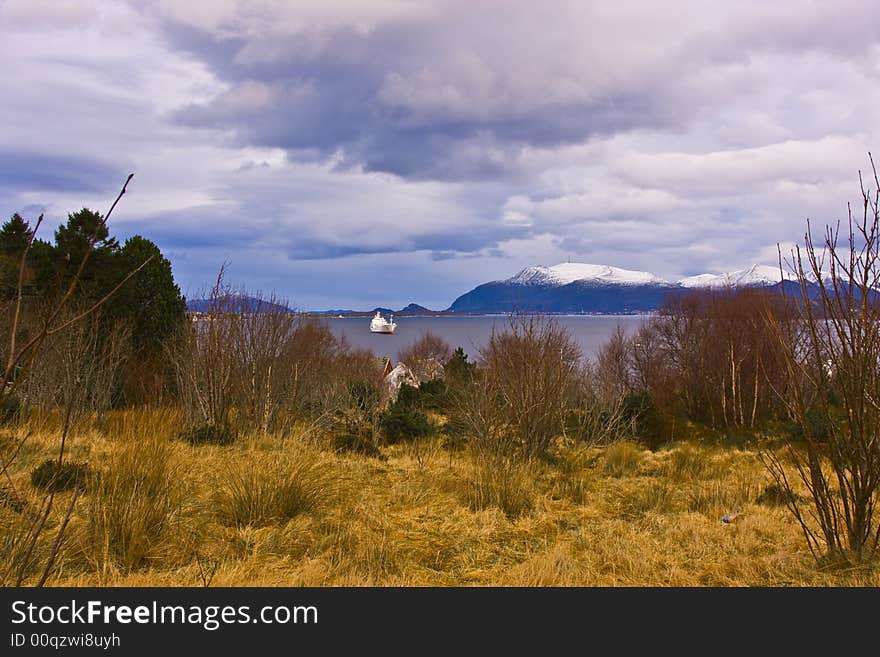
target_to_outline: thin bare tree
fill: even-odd
[[[878,208],[880,189],[876,168],[870,155],[874,189],[869,188],[859,173],[862,207],[857,215],[849,205],[846,224],[826,227],[822,243],[815,244],[808,221],[802,250],[798,245],[784,263],[796,277],[798,294],[792,307],[795,321],[783,324],[770,317],[780,351],[780,364],[788,383],[784,400],[801,431],[788,439],[786,453],[797,475],[791,475],[780,453],[765,449],[761,458],[779,486],[786,491],[787,505],[799,523],[811,552],[820,560],[863,561],[877,555],[880,529],[875,513],[880,496],[880,284],[880,214]],[[806,504],[794,488],[798,478],[810,495]]]
[[[397,359],[409,366],[418,381],[423,382],[438,378],[442,378],[444,374],[443,366],[448,361],[452,354],[452,350],[449,344],[438,335],[430,331],[424,331],[421,336],[412,343],[400,349]]]

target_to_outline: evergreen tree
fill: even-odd
[[[461,347],[457,347],[453,354],[445,364],[444,368],[447,380],[452,385],[464,383],[468,383],[473,380],[474,375],[476,368],[476,364],[468,361],[468,357]]]
[[[127,239],[119,253],[119,271],[123,273],[133,271],[149,258],[150,262],[129,280],[110,301],[113,314],[131,320],[133,347],[138,351],[146,350],[156,353],[185,318],[186,303],[173,279],[171,264],[162,254],[157,245],[142,236],[137,235]]]
[[[95,328],[102,335],[109,335],[113,325],[122,322],[131,332],[132,357],[126,367],[126,389],[148,400],[167,375],[161,348],[185,318],[185,301],[173,279],[170,262],[164,257],[156,244],[141,236],[130,237],[122,247],[116,238],[112,237],[100,213],[82,207],[78,212],[69,214],[66,222],[58,227],[54,234],[54,244],[36,238],[28,252],[23,289],[26,300],[32,306],[57,299],[68,290],[73,276],[77,276],[75,291],[69,307],[86,308],[108,295],[126,276],[149,260],[147,264],[111,295],[103,306]],[[0,301],[13,299],[16,294],[20,259],[31,236],[29,224],[16,214],[0,228]],[[88,252],[88,259],[80,272],[79,267]]]
[[[20,259],[25,250],[31,234],[29,226],[18,214],[14,214],[0,229],[0,300],[10,300],[16,295]]]
[[[16,212],[0,229],[0,300],[11,300],[17,293],[17,289],[21,258],[26,249],[33,232],[29,223]],[[33,297],[44,293],[51,275],[54,258],[52,245],[40,239],[34,239],[28,252],[23,283],[23,293],[25,297]]]
[[[58,286],[57,290],[48,290],[48,293],[65,291],[70,282],[70,277],[75,275],[91,244],[93,248],[77,282],[78,296],[84,303],[95,302],[109,292],[125,274],[121,268],[120,249],[118,241],[111,237],[100,213],[84,208],[68,216],[67,223],[58,227],[55,233],[53,268],[54,279]]]
[[[28,223],[16,212],[0,229],[0,255],[17,259],[21,256],[25,249],[31,236],[31,231]]]
[[[109,230],[103,222],[103,217],[100,213],[84,208],[77,212],[68,215],[67,224],[59,226],[55,233],[55,245],[59,252],[65,259],[78,264],[84,256],[90,242],[94,239],[94,248],[96,252],[105,249],[112,251],[118,250],[118,242],[109,236]]]

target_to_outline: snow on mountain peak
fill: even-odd
[[[715,274],[707,273],[687,277],[673,283],[648,272],[631,270],[605,265],[567,262],[551,266],[533,266],[525,268],[513,277],[502,282],[525,285],[563,286],[577,281],[600,284],[677,286],[688,288],[759,287],[776,285],[784,278],[788,280],[796,280],[796,276],[787,271],[781,274],[778,266],[756,265],[736,271]]]
[[[786,280],[795,280],[795,276],[789,272],[781,273],[779,267],[763,265],[754,265],[749,268],[720,274],[702,274],[681,279],[677,283],[683,287],[691,288],[706,287],[712,288],[729,287],[756,287],[776,285],[783,280],[783,273]]]
[[[577,281],[593,282],[605,284],[639,285],[648,284],[668,285],[668,282],[648,272],[628,270],[612,266],[580,263],[566,262],[549,267],[537,266],[525,268],[515,276],[507,281],[513,283],[539,285],[564,285]]]

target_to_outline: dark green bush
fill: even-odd
[[[447,380],[454,385],[466,384],[473,380],[476,370],[476,364],[468,361],[468,358],[461,347],[458,347],[453,354],[445,364],[444,369]]]
[[[379,392],[373,383],[364,381],[356,381],[349,384],[348,389],[351,407],[359,411],[366,412],[370,412],[377,408],[380,400]]]
[[[829,442],[834,426],[834,420],[827,414],[820,409],[812,408],[805,412],[806,428],[797,423],[793,423],[790,427],[790,433],[793,438],[800,440],[806,439],[808,434],[813,439],[823,442]]]
[[[436,427],[429,419],[425,413],[419,389],[404,383],[399,389],[397,398],[382,415],[380,419],[380,425],[387,440],[391,443],[417,438],[430,435],[436,431]]]
[[[625,419],[629,421],[634,437],[652,450],[660,446],[666,439],[665,425],[652,397],[648,391],[636,391],[628,394],[624,397],[622,405],[622,412]]]
[[[227,427],[209,424],[185,430],[180,433],[179,437],[192,445],[230,445],[235,442],[236,436],[234,432]]]
[[[19,419],[23,411],[23,407],[18,397],[13,394],[9,393],[4,395],[0,396],[0,426],[12,423]]]
[[[382,459],[386,458],[371,440],[365,436],[354,433],[343,433],[333,437],[332,442],[333,449],[338,452],[350,452],[359,454],[370,457]]]
[[[398,391],[397,398],[390,406],[400,408],[413,408],[420,407],[420,395],[419,388],[406,383],[402,383]]]
[[[417,389],[419,403],[422,408],[440,411],[445,410],[448,405],[448,390],[446,382],[442,379],[433,379],[422,383]]]
[[[392,408],[381,417],[381,427],[389,443],[395,443],[405,440],[419,438],[433,434],[437,430],[435,426],[422,411],[411,408]]]
[[[469,427],[468,423],[460,413],[452,411],[447,414],[447,417],[446,421],[443,426],[444,433],[451,437],[455,437],[456,441],[463,441],[467,434]]]
[[[780,506],[792,503],[796,501],[796,496],[792,491],[788,490],[774,482],[766,486],[758,496],[755,501],[759,504],[767,506]]]
[[[31,482],[34,487],[45,491],[55,493],[84,488],[89,474],[89,465],[84,462],[63,462],[59,464],[58,459],[48,459],[32,470],[31,475]]]

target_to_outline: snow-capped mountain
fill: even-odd
[[[653,284],[668,285],[668,282],[648,272],[629,270],[606,265],[601,265],[566,262],[549,267],[537,266],[525,268],[515,276],[505,281],[509,283],[539,285],[565,285],[578,281],[590,281],[602,283],[630,285]]]
[[[573,313],[627,313],[648,312],[659,307],[665,296],[675,285],[648,272],[630,270],[604,265],[577,263],[562,263],[550,267],[536,266],[525,268],[513,277],[483,284],[456,299],[448,310],[456,312],[489,313],[515,311]]]
[[[774,267],[765,265],[754,265],[750,268],[719,274],[702,274],[681,279],[676,284],[686,288],[754,287],[761,287],[777,285],[783,280],[797,280],[794,275],[786,271],[781,272],[778,266]]]
[[[777,266],[757,265],[738,271],[716,274],[706,273],[672,282],[648,272],[629,270],[606,265],[567,262],[551,266],[534,266],[525,268],[511,278],[485,283],[458,297],[448,309],[454,312],[477,313],[512,312],[598,313],[615,314],[649,312],[659,308],[669,293],[691,289],[717,289],[725,287],[770,287],[781,284],[783,278]],[[794,280],[794,276],[786,273],[786,281]]]

